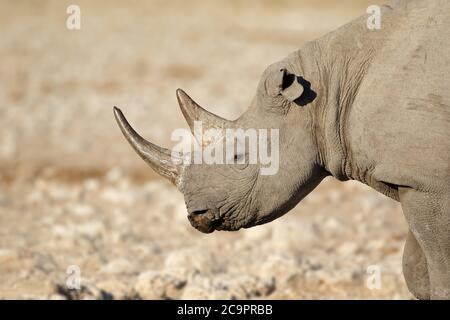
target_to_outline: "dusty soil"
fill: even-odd
[[[398,204],[356,182],[341,183],[329,178],[290,213],[271,224],[233,233],[201,234],[189,226],[182,196],[177,190],[155,176],[132,151],[121,136],[112,117],[112,105],[119,105],[139,131],[153,141],[170,146],[170,134],[173,129],[186,127],[176,106],[175,89],[181,86],[212,111],[229,118],[237,117],[250,101],[260,75],[266,66],[297,49],[305,42],[329,31],[363,13],[370,1],[321,1],[319,6],[313,1],[234,1],[166,1],[100,2],[77,1],[82,11],[82,29],[70,32],[65,26],[67,2],[63,1],[43,1],[23,2],[1,1],[0,22],[0,208],[0,298],[66,299],[265,298],[285,299],[374,298],[410,298],[401,273],[401,256],[407,228]],[[70,266],[80,267],[82,289],[70,291],[67,287]],[[371,265],[381,269],[381,287],[371,290],[367,284]]]

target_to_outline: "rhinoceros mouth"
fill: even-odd
[[[217,215],[211,210],[204,209],[206,210],[200,210],[194,211],[188,214],[188,219],[192,226],[196,229],[203,233],[211,233],[217,229],[222,223],[222,219],[217,217]]]

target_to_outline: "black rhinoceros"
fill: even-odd
[[[195,121],[202,121],[204,128],[279,128],[279,170],[274,175],[260,175],[260,165],[246,163],[235,165],[182,164],[172,160],[171,151],[156,146],[143,139],[130,126],[119,109],[115,108],[115,116],[122,131],[135,150],[152,168],[175,184],[183,192],[191,224],[201,231],[236,230],[269,222],[285,214],[317,186],[323,178],[330,175],[341,181],[357,180],[400,202],[410,229],[404,250],[403,269],[408,288],[418,298],[450,298],[450,1],[419,0],[415,1],[397,1],[381,8],[381,29],[370,30],[367,24],[368,15],[363,16],[317,40],[305,44],[301,49],[269,67],[263,74],[254,99],[246,112],[236,120],[229,121],[212,114],[203,109],[181,90],[177,91],[178,100],[188,124],[193,127]]]

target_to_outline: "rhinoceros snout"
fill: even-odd
[[[188,218],[192,226],[201,232],[206,233],[211,233],[221,224],[220,219],[217,219],[216,214],[211,210],[197,210],[199,211],[194,211],[188,214]]]

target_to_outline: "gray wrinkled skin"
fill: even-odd
[[[230,122],[208,113],[195,104],[184,92],[178,90],[178,97],[182,111],[191,126],[194,119],[208,122],[210,127],[231,128],[278,128],[280,132],[280,167],[278,173],[272,176],[259,175],[259,165],[190,165],[182,168],[170,166],[165,162],[166,152],[161,149],[155,158],[155,145],[144,146],[152,155],[142,152],[142,141],[132,137],[134,133],[126,129],[126,121],[118,109],[115,116],[125,135],[136,150],[153,168],[176,184],[184,194],[191,224],[199,230],[208,233],[218,230],[236,230],[269,222],[285,214],[318,185],[324,177],[331,175],[342,181],[357,180],[400,202],[410,229],[406,242],[403,260],[404,277],[410,290],[419,299],[450,299],[450,36],[450,1],[396,1],[393,5],[382,7],[382,30],[368,30],[364,16],[315,41],[305,44],[301,49],[269,67],[263,74],[254,99],[249,108],[239,119]],[[297,86],[292,86],[292,74],[298,81]]]

